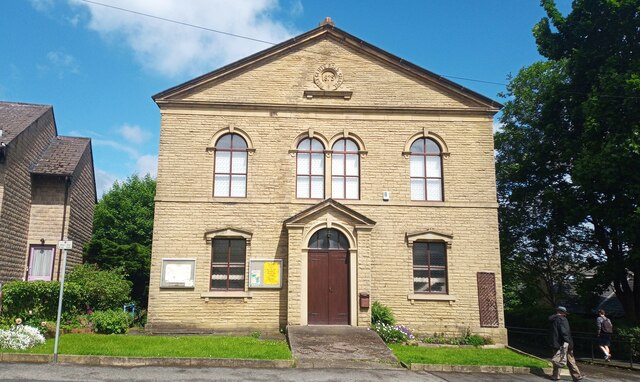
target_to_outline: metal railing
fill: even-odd
[[[548,343],[549,330],[545,329],[514,327],[507,327],[508,337],[508,342],[510,346],[542,358],[550,358],[553,352]],[[612,356],[611,360],[616,362],[627,363],[632,368],[640,362],[640,344],[636,343],[632,340],[625,339],[613,334],[611,340],[610,350]],[[574,344],[574,356],[578,359],[604,360],[604,355],[599,347],[598,337],[592,333],[578,332],[572,332],[572,336]]]

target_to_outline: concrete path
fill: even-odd
[[[398,361],[391,351],[377,334],[373,331],[363,328],[347,326],[289,326],[287,332],[289,342],[297,368],[342,368],[355,369],[362,368],[385,369],[396,369],[401,367]]]

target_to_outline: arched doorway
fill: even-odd
[[[309,241],[308,252],[308,325],[349,325],[349,243],[345,235],[335,229],[321,229],[314,234]]]

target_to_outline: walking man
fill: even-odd
[[[599,315],[597,319],[597,333],[600,349],[604,352],[604,361],[609,361],[611,358],[610,346],[611,340],[611,335],[613,331],[613,327],[610,319],[606,317],[604,310],[600,309],[598,312]]]
[[[573,352],[574,345],[571,335],[569,323],[566,317],[568,313],[566,308],[562,306],[558,306],[556,309],[556,314],[549,317],[551,328],[550,334],[551,338],[551,345],[556,353],[565,343],[567,344],[566,351],[567,364],[573,381],[578,381],[583,379],[584,377],[579,371]],[[554,380],[560,380],[560,368],[554,364],[552,378]]]

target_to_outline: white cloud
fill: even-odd
[[[157,155],[144,155],[139,157],[136,164],[136,171],[139,175],[144,176],[149,173],[153,178],[157,177],[158,159]]]
[[[494,134],[497,132],[502,131],[503,123],[496,119],[494,119],[493,124],[493,132]]]
[[[97,139],[93,139],[92,141],[94,145],[99,146],[105,146],[110,147],[114,150],[126,153],[130,158],[136,159],[140,157],[139,152],[133,148],[128,146],[111,140]]]
[[[98,199],[100,199],[105,193],[111,189],[115,181],[119,180],[116,176],[103,170],[96,168],[95,171],[96,190]]]
[[[38,11],[43,12],[47,12],[53,8],[54,6],[54,1],[52,0],[31,0],[32,7]]]
[[[48,63],[45,65],[38,65],[39,70],[47,72],[50,71],[56,72],[59,78],[64,78],[64,74],[70,72],[68,73],[79,74],[79,65],[73,56],[69,54],[63,52],[57,51],[51,51],[47,53],[46,58]]]
[[[146,68],[164,75],[172,76],[201,74],[270,46],[271,45],[165,21],[115,9],[74,0],[68,0],[75,5],[88,8],[90,15],[89,28],[114,41],[123,41],[135,54],[136,59]],[[278,0],[227,1],[229,0],[192,0],[187,3],[179,0],[109,0],[108,5],[202,27],[276,43],[288,38],[293,34],[282,24],[270,19],[270,12],[277,10]]]
[[[299,0],[292,0],[288,6],[288,11],[291,16],[296,17],[302,15],[304,11],[303,3]]]
[[[141,144],[153,135],[149,132],[136,125],[131,125],[125,124],[119,128],[118,131],[128,142],[136,144]]]

